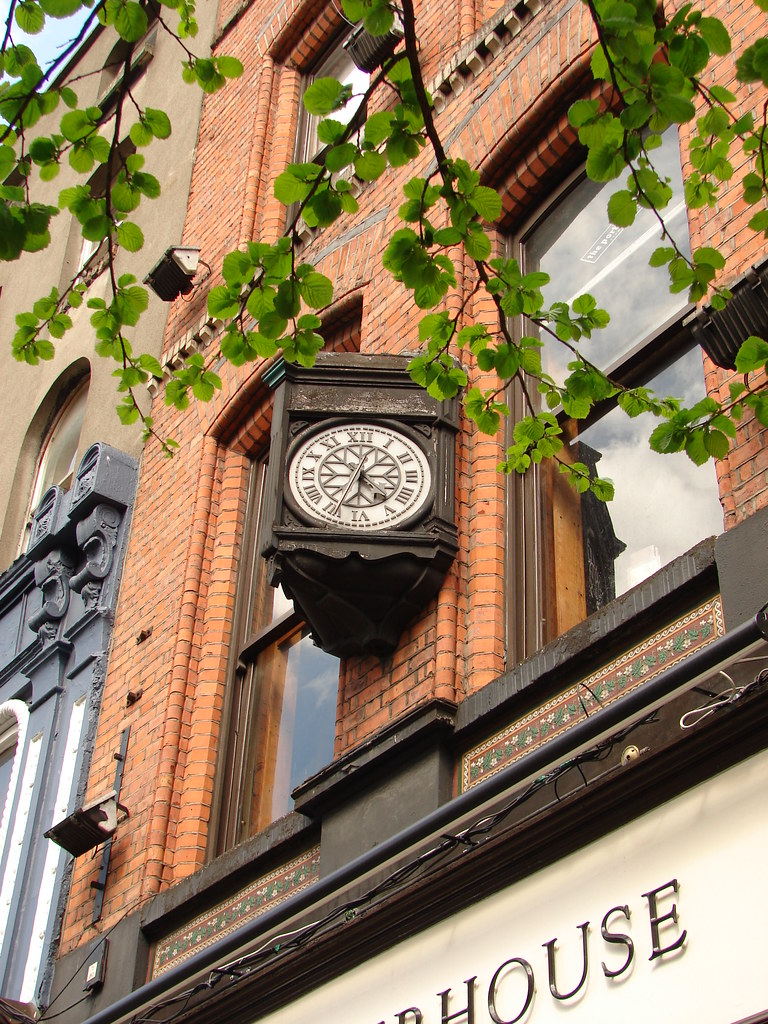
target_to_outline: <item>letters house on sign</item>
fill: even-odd
[[[334,281],[334,299],[318,313],[325,346],[314,369],[275,357],[224,363],[225,324],[207,313],[225,253],[278,239],[295,214],[278,201],[289,163],[312,164],[330,130],[301,108],[309,84],[335,76],[359,99],[401,40],[397,30],[380,48],[326,0],[221,0],[213,53],[241,60],[244,75],[205,98],[181,246],[197,249],[213,274],[170,305],[161,361],[168,367],[192,350],[223,382],[213,401],[182,413],[156,394],[151,409],[156,433],[179,441],[180,456],[168,461],[154,442],[144,452],[83,807],[112,790],[121,735],[131,728],[118,799],[131,813],[117,822],[104,875],[89,856],[76,856],[50,993],[58,1024],[144,1021],[250,1024],[554,1024],[646,1024],[768,1024],[762,925],[768,915],[766,741],[768,445],[760,423],[748,412],[719,468],[649,451],[651,425],[610,403],[585,420],[554,410],[565,442],[559,458],[616,483],[613,502],[574,489],[550,459],[521,476],[497,471],[538,388],[528,377],[496,395],[511,409],[507,433],[483,434],[455,398],[440,401],[408,376],[425,312],[382,264],[412,175],[436,183],[431,148],[371,181],[336,171],[349,212],[325,229],[297,222],[295,260]],[[614,102],[589,75],[597,37],[586,7],[571,0],[465,0],[453,5],[420,0],[415,13],[420,57],[439,135],[501,198],[503,214],[487,231],[494,259],[512,260],[541,281],[546,304],[590,293],[612,320],[579,344],[621,384],[697,399],[725,395],[744,376],[715,364],[696,343],[685,293],[671,293],[649,258],[664,243],[653,211],[640,209],[633,225],[611,226],[606,205],[615,185],[590,182],[568,108],[580,98]],[[740,167],[715,210],[685,209],[689,127],[671,125],[651,152],[670,188],[669,232],[695,249],[730,239],[722,283],[730,286],[758,260],[762,243],[742,222]],[[445,300],[463,327],[497,323],[492,298],[474,287],[473,261],[452,245],[458,275]],[[704,18],[721,18],[739,46],[715,62],[715,75],[732,84],[731,63],[763,28],[759,10],[746,0],[726,8],[704,1]],[[496,374],[452,338],[448,352],[481,392],[499,387]],[[395,111],[395,93],[386,85],[345,113],[354,136],[365,117]],[[569,374],[570,351],[544,343],[544,371],[559,381]],[[739,96],[745,111],[764,109],[762,84]],[[511,318],[513,338],[532,337],[533,326]]]

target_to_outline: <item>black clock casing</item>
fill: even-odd
[[[271,533],[262,552],[268,560],[271,583],[280,584],[306,619],[319,646],[335,655],[364,654],[386,655],[394,649],[405,626],[422,611],[438,591],[458,548],[455,521],[455,437],[458,426],[457,400],[438,402],[409,379],[406,357],[323,352],[312,369],[281,363],[272,372],[275,393],[267,493],[274,502]]]

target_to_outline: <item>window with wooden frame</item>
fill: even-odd
[[[305,78],[304,89],[318,79],[327,77],[332,78],[351,88],[352,96],[345,106],[329,115],[334,120],[346,125],[356,120],[361,120],[364,115],[362,101],[369,84],[370,76],[368,72],[362,70],[356,65],[345,44],[352,36],[348,33],[337,41]],[[324,143],[318,139],[318,123],[322,119],[308,114],[302,102],[298,125],[295,155],[296,163],[311,162],[325,149]]]
[[[527,478],[510,477],[508,545],[509,611],[509,663],[517,663],[659,569],[706,537],[723,531],[723,518],[713,463],[698,468],[682,453],[662,457],[649,449],[648,438],[655,424],[649,413],[631,420],[615,406],[580,421],[562,419],[566,442],[560,457],[584,463],[615,484],[616,499],[604,505],[590,493],[578,495],[552,462],[535,468]],[[705,395],[702,355],[682,321],[690,310],[684,294],[670,294],[664,272],[648,267],[649,254],[661,244],[661,229],[653,212],[641,210],[631,228],[615,228],[607,219],[607,202],[617,183],[602,185],[589,181],[583,173],[576,175],[521,234],[514,248],[524,271],[543,270],[551,279],[544,291],[545,302],[573,299],[588,292],[611,314],[610,325],[579,344],[584,356],[626,386],[648,385],[658,396],[677,395],[691,404]],[[664,219],[681,250],[689,247],[677,135],[673,128],[664,135],[662,147],[652,152],[657,170],[669,178],[675,193]],[[543,350],[544,369],[560,383],[568,376],[569,350],[549,338]],[[527,413],[521,392],[511,394],[513,422]]]
[[[260,554],[265,527],[265,493],[267,457],[254,460],[251,467],[241,570],[233,624],[236,647],[233,653],[230,687],[224,712],[223,759],[220,766],[219,820],[215,853],[219,854],[248,838],[293,809],[291,790],[332,760],[339,679],[339,660],[316,648],[302,619],[281,589],[268,585],[267,566]]]

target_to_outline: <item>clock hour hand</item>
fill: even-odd
[[[380,501],[385,500],[387,496],[371,478],[370,478],[364,470],[360,475],[360,480],[366,484],[371,490],[371,496],[373,501]]]

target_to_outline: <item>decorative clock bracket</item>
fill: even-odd
[[[455,436],[458,424],[456,400],[438,403],[408,377],[406,357],[324,353],[312,369],[282,364],[274,408],[268,490],[275,502],[272,531],[262,552],[270,562],[270,582],[281,585],[307,620],[320,647],[335,655],[392,653],[406,624],[420,614],[438,591],[457,550],[455,518]]]

